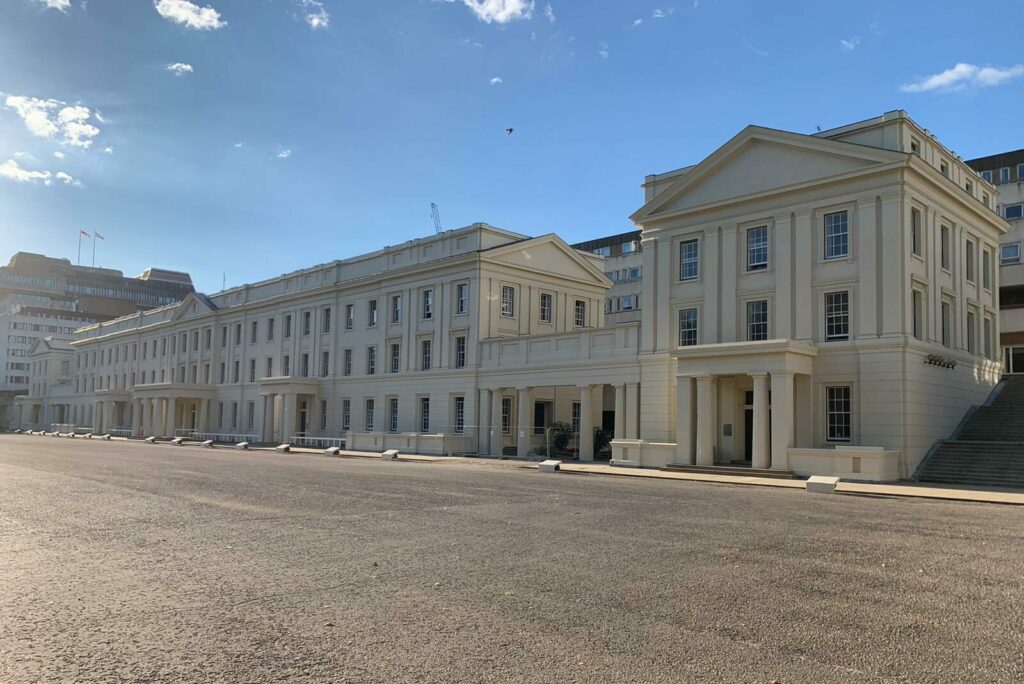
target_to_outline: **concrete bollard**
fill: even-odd
[[[331,456],[338,456],[341,450],[340,447],[333,446],[335,447],[328,447],[323,451],[324,455]]]
[[[174,445],[179,446],[183,444],[184,439],[181,437],[176,437],[172,439],[170,443]]]
[[[236,450],[248,450],[249,448],[249,443],[247,442],[240,442],[235,445]]]
[[[213,448],[214,444],[214,440],[206,440],[201,443],[202,448]]]
[[[541,462],[539,466],[539,471],[545,473],[552,473],[560,470],[561,461],[553,459],[549,459]]]
[[[150,444],[154,444],[156,441],[156,437],[154,436],[149,436],[144,439],[145,442]]]
[[[106,434],[101,437],[102,440],[109,441],[111,440],[111,435],[107,434]]]
[[[810,493],[831,494],[835,493],[836,486],[839,482],[841,478],[828,476],[816,476],[809,477],[806,483],[806,492]]]
[[[397,460],[399,454],[398,450],[393,449],[384,451],[381,455],[381,459],[387,461],[393,461]]]
[[[277,453],[290,453],[291,448],[289,444],[281,444],[274,448]]]

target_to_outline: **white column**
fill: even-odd
[[[518,415],[517,446],[517,456],[520,458],[528,457],[529,453],[532,431],[533,395],[531,387],[525,387],[521,388],[517,388],[518,394]]]
[[[639,383],[627,383],[625,387],[625,419],[626,417],[625,431],[626,439],[630,439],[634,440],[639,439]]]
[[[296,430],[297,421],[298,403],[297,394],[289,393],[284,396],[284,411],[282,431],[282,443],[287,443],[292,435]],[[375,400],[375,429],[377,425],[376,411],[380,411],[376,407],[377,402]]]
[[[578,457],[580,461],[594,461],[593,403],[593,385],[580,385],[580,433],[578,439]]]
[[[282,395],[278,394],[274,394],[271,399],[272,405],[272,409],[274,418],[271,437],[271,441],[282,442],[284,429],[284,399]]]
[[[491,412],[492,412],[491,389],[481,388],[479,391],[479,397],[478,408],[479,412],[477,453],[480,455],[491,453],[490,446],[490,433],[492,421]],[[417,428],[419,425],[418,406],[416,409]]]
[[[626,396],[625,385],[621,384],[614,385],[615,393],[615,412],[614,439],[620,440],[626,438]]]
[[[134,399],[132,403],[132,435],[137,437],[142,425],[142,399]]]
[[[492,391],[491,398],[491,408],[490,443],[489,443],[491,455],[497,458],[503,457],[502,436],[502,408],[503,392],[502,388],[497,388]]]
[[[771,381],[771,469],[788,470],[788,449],[794,445],[794,378],[793,373],[772,373]]]
[[[171,397],[165,400],[166,407],[165,424],[165,436],[172,438],[175,436],[177,403],[176,398]]]
[[[201,399],[199,405],[198,428],[199,432],[209,432],[209,406],[210,402],[209,399]]]
[[[697,398],[696,461],[698,465],[714,465],[713,435],[715,428],[713,424],[713,403],[715,399],[715,393],[714,380],[712,376],[697,376],[696,381]]]
[[[768,399],[768,373],[750,373],[753,379],[753,423],[752,446],[752,468],[765,469],[770,468],[770,461],[768,439],[769,418],[768,413],[769,404]]]
[[[694,465],[694,378],[687,376],[679,376],[677,382],[676,445],[676,462],[680,464]]]

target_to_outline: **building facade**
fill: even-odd
[[[605,274],[613,284],[608,291],[605,300],[605,320],[607,325],[640,321],[640,297],[642,277],[641,231],[632,231],[574,244],[573,248],[604,257]]]
[[[1024,373],[1024,263],[1021,251],[1024,240],[1024,149],[967,161],[969,165],[981,175],[986,181],[995,185],[999,192],[999,197],[996,211],[1008,221],[1009,229],[1001,238],[999,263],[1000,279],[999,299],[1000,303],[1000,340],[1004,372],[1016,374]]]
[[[644,204],[631,218],[640,228],[638,249],[601,256],[602,244],[574,250],[554,235],[532,238],[480,224],[213,295],[191,294],[183,303],[83,328],[75,336],[70,422],[100,431],[167,437],[184,433],[223,439],[322,445],[343,442],[351,448],[525,456],[551,452],[553,438],[567,430],[579,459],[590,460],[608,443],[613,464],[640,467],[732,465],[871,480],[908,478],[935,441],[947,437],[971,406],[982,402],[1000,377],[997,254],[1008,224],[996,211],[999,191],[902,112],[892,113],[811,136],[749,126],[696,166],[646,177]],[[608,325],[609,260],[626,256],[640,260],[639,319]],[[29,396],[18,401],[33,417],[43,397]]]

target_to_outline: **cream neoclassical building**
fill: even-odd
[[[993,210],[998,191],[902,112],[809,136],[750,126],[697,165],[645,179],[645,203],[632,217],[641,231],[642,284],[639,322],[605,325],[603,304],[609,286],[600,257],[573,250],[555,236],[529,238],[480,224],[206,297],[195,294],[181,304],[86,328],[76,334],[73,384],[62,399],[72,422],[105,432],[168,436],[184,431],[223,438],[325,444],[338,439],[353,448],[397,448],[428,453],[530,454],[546,449],[553,423],[570,424],[580,459],[592,459],[602,426],[610,432],[613,464],[639,466],[750,464],[754,468],[890,481],[909,476],[934,442],[948,436],[971,405],[981,403],[999,379],[996,253],[1007,223]],[[41,396],[19,398],[23,410],[42,402]]]

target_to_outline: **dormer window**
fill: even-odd
[[[987,182],[991,184],[993,181],[993,174],[991,170],[986,170],[981,173],[982,178]]]
[[[999,171],[999,182],[1002,184],[1010,182],[1010,167],[1002,167]]]

